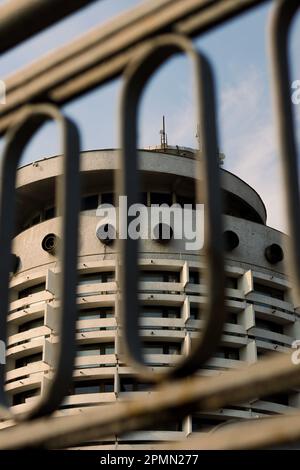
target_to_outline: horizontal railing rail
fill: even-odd
[[[81,38],[50,55],[23,69],[11,77],[0,77],[6,82],[6,105],[1,106],[0,115],[0,134],[4,133],[12,122],[21,106],[29,102],[40,100],[50,101],[61,105],[100,85],[121,75],[135,54],[141,42],[163,33],[176,32],[193,37],[263,2],[267,0],[151,0],[146,3],[112,21],[108,25],[99,27],[85,35]],[[60,2],[57,12],[62,8],[62,16],[66,10],[61,6],[72,2]],[[0,24],[2,24],[1,9],[0,10]],[[74,5],[81,3],[77,1]]]
[[[58,288],[57,330],[53,327],[52,334],[61,340],[55,342],[57,361],[46,392],[25,415],[16,415],[8,405],[4,390],[5,368],[1,364],[0,403],[0,418],[14,420],[14,425],[0,431],[0,448],[60,448],[73,446],[92,439],[101,440],[183,417],[192,410],[214,411],[226,406],[265,397],[300,386],[300,366],[296,351],[264,359],[253,365],[211,377],[201,377],[195,373],[211,358],[221,339],[224,320],[224,270],[219,172],[217,161],[218,148],[214,74],[209,60],[193,46],[192,39],[266,1],[259,0],[152,0],[126,13],[43,58],[4,80],[6,87],[6,103],[0,108],[0,135],[6,135],[0,170],[0,326],[1,340],[6,341],[6,320],[9,303],[9,270],[17,167],[26,143],[42,124],[50,119],[56,120],[62,129],[63,165],[57,200],[62,227],[62,243],[59,252],[60,270]],[[138,334],[137,244],[131,240],[120,246],[122,260],[119,279],[123,301],[120,306],[122,329],[126,337],[129,367],[156,384],[146,397],[136,397],[126,403],[118,402],[75,415],[56,418],[52,415],[63,402],[72,378],[75,357],[76,321],[73,314],[76,309],[77,240],[79,201],[79,131],[75,123],[63,116],[58,108],[77,97],[120,76],[122,80],[121,121],[121,158],[123,174],[118,173],[116,190],[129,196],[130,202],[137,202],[139,175],[136,162],[136,123],[139,100],[148,79],[163,62],[177,52],[185,52],[193,62],[200,137],[203,147],[196,155],[198,176],[202,175],[204,201],[207,207],[206,220],[205,271],[207,291],[202,332],[192,339],[196,347],[182,362],[155,376],[143,360]],[[276,109],[279,150],[285,182],[285,194],[290,233],[288,273],[291,277],[295,299],[300,299],[300,257],[299,186],[297,176],[297,155],[289,90],[288,35],[292,20],[300,6],[300,0],[272,0],[273,13],[270,32],[273,90]],[[227,426],[205,437],[193,437],[183,442],[168,444],[166,448],[227,449],[263,448],[300,440],[300,412],[290,415]],[[60,1],[56,0],[12,0],[0,8],[0,52],[4,52],[88,4],[91,0]]]

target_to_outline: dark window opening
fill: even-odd
[[[85,310],[81,310],[79,313],[78,319],[81,320],[89,320],[106,318],[110,318],[114,317],[114,309],[111,307],[99,307],[97,308]]]
[[[264,223],[262,219],[258,212],[257,212],[246,202],[243,199],[236,195],[227,191],[223,191],[223,214],[229,215],[243,219],[255,222],[260,224]]]
[[[16,359],[15,363],[15,367],[16,369],[18,368],[25,367],[29,364],[36,362],[42,361],[42,352],[38,353],[37,353],[30,355],[22,357],[23,358]]]
[[[158,423],[152,426],[149,426],[145,428],[142,429],[145,431],[158,431],[167,432],[171,431],[176,432],[181,432],[182,430],[182,422],[180,421],[175,421],[177,422],[163,423]]]
[[[170,307],[150,306],[146,306],[144,307],[143,307],[141,312],[141,316],[147,318],[180,318],[181,314],[181,309],[178,307]]]
[[[179,283],[180,281],[180,272],[176,271],[144,271],[144,270],[140,272],[140,281],[143,282],[160,282]]]
[[[33,389],[31,390],[30,390],[18,393],[13,396],[12,400],[12,404],[13,406],[25,403],[27,399],[32,397],[37,396],[40,394],[40,389]]]
[[[45,289],[45,282],[39,284],[32,286],[31,286],[19,291],[18,295],[18,299],[21,299],[33,294],[44,291]]]
[[[233,360],[239,360],[239,350],[238,348],[234,348],[223,346],[225,347],[221,347],[215,354],[215,357]]]
[[[201,417],[192,417],[192,431],[195,432],[202,432],[208,431],[222,423],[226,423],[226,419],[211,418]]]
[[[272,395],[266,396],[261,398],[261,400],[265,401],[269,401],[275,403],[287,406],[289,406],[289,396],[286,394],[274,394]]]
[[[190,318],[194,320],[197,320],[201,319],[201,311],[199,307],[190,307]]]
[[[226,276],[225,279],[225,287],[228,288],[234,289],[238,289],[238,278],[229,276]]]
[[[87,394],[98,393],[109,393],[114,392],[114,379],[107,379],[105,380],[87,380],[75,382],[71,388],[69,392],[70,395]]]
[[[255,325],[258,329],[259,328],[273,332],[280,333],[278,334],[283,334],[283,326],[279,324],[268,320],[257,318],[256,317]]]
[[[185,205],[191,205],[193,210],[194,208],[195,210],[196,202],[195,197],[192,196],[192,197],[176,195],[176,203],[180,205],[183,209]]]
[[[28,321],[20,325],[19,324],[18,331],[19,333],[27,331],[31,329],[40,327],[44,325],[44,317]]]
[[[98,195],[88,195],[90,196],[86,196],[81,199],[81,211],[90,210],[94,210],[98,208],[99,202],[98,202],[99,200]]]
[[[114,205],[114,193],[103,193],[101,196],[101,204],[107,204]]]
[[[33,226],[39,224],[41,220],[41,215],[39,214],[35,216],[34,216],[31,222],[31,226]]]
[[[236,324],[238,323],[237,318],[237,314],[229,312],[226,317],[226,322],[232,324]]]
[[[198,270],[190,270],[189,275],[189,283],[194,284],[200,284],[200,274]]]
[[[177,355],[181,354],[181,343],[171,343],[149,342],[144,342],[143,345],[143,350],[144,354],[160,354]]]
[[[55,216],[55,207],[52,207],[45,209],[44,214],[44,220],[48,220],[54,218]]]
[[[281,300],[284,300],[284,290],[261,284],[257,282],[254,282],[254,291],[260,294],[261,294],[274,298]]]
[[[114,354],[115,352],[114,342],[109,342],[107,343],[96,343],[79,345],[77,349],[77,352],[78,356],[88,356],[105,355]]]
[[[170,206],[172,205],[172,194],[168,193],[161,193],[151,192],[150,195],[150,204],[153,205],[157,205],[166,204]]]
[[[146,206],[147,208],[148,204],[147,192],[143,192],[139,194],[139,202],[145,206]]]
[[[153,387],[153,384],[148,383],[139,381],[136,379],[132,377],[121,377],[120,380],[120,392],[124,392],[147,391]]]
[[[112,271],[108,272],[101,272],[93,273],[81,274],[79,278],[79,285],[90,284],[113,282],[115,279],[115,273]]]

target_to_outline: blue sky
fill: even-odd
[[[280,230],[286,229],[282,197],[282,188],[274,128],[269,69],[267,54],[267,25],[270,12],[270,2],[194,41],[197,47],[207,54],[214,68],[217,88],[220,146],[226,157],[224,167],[244,179],[260,193],[268,209],[268,224]],[[140,119],[140,146],[158,145],[162,115],[166,115],[166,121],[169,145],[195,146],[194,98],[190,73],[190,65],[185,58],[177,58],[169,61],[150,82],[143,97]],[[92,28],[104,23],[122,12],[144,2],[140,0],[101,0],[70,17],[1,57],[0,66],[0,78],[2,79],[47,53],[68,42]],[[120,79],[91,92],[64,107],[64,111],[76,121],[81,130],[82,149],[118,147],[118,103],[122,83]],[[47,125],[31,142],[24,157],[24,163],[60,152],[54,125]],[[291,46],[291,53],[293,61],[293,79],[300,79],[300,64],[297,43],[300,38],[300,25],[297,17],[293,31]]]

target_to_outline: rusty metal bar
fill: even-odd
[[[128,237],[120,241],[120,252],[122,256],[121,269],[121,283],[122,301],[119,306],[123,316],[124,336],[130,364],[135,364],[137,369],[146,380],[165,380],[176,377],[186,376],[198,370],[215,352],[222,335],[225,317],[224,288],[225,281],[223,251],[222,209],[218,157],[218,145],[214,80],[211,65],[204,55],[195,49],[191,41],[185,37],[177,34],[160,35],[146,44],[124,72],[124,83],[121,96],[120,116],[121,122],[121,162],[117,185],[120,195],[126,194],[128,206],[138,203],[139,185],[137,143],[139,107],[140,100],[144,89],[151,76],[166,60],[179,52],[183,52],[192,63],[195,89],[196,117],[199,127],[201,145],[196,160],[196,177],[197,199],[205,204],[205,240],[204,251],[206,262],[206,284],[208,292],[208,298],[203,310],[204,325],[190,354],[181,363],[162,374],[152,372],[152,368],[146,365],[142,352],[142,343],[139,333],[138,270],[138,241]]]
[[[300,365],[293,364],[289,354],[269,358],[247,368],[224,373],[214,378],[192,377],[163,384],[153,390],[152,395],[91,410],[78,415],[59,418],[39,417],[56,409],[66,391],[66,385],[72,374],[72,354],[66,353],[58,367],[52,386],[52,399],[42,402],[42,407],[28,415],[35,420],[0,431],[0,449],[37,447],[58,448],[79,444],[84,440],[98,439],[143,429],[158,422],[171,421],[185,415],[191,410],[212,411],[229,405],[284,391],[300,385]],[[98,29],[49,58],[44,59],[7,80],[7,104],[0,115],[0,132],[4,132],[16,116],[20,118],[24,104],[43,99],[60,105],[121,74],[137,52],[141,41],[146,41],[161,33],[182,33],[189,37],[193,37],[267,0],[160,0],[140,6],[104,28]],[[297,245],[300,236],[297,167],[294,133],[290,132],[293,124],[289,92],[289,79],[287,55],[288,34],[291,21],[300,3],[282,0],[276,2],[272,26],[272,53],[277,110],[280,114],[278,125],[288,204],[288,213],[291,227],[294,274],[300,298],[300,251]],[[220,430],[207,437],[174,444],[172,448],[219,448],[255,448],[282,444],[300,439],[300,413],[293,415],[240,424]],[[0,231],[3,254],[0,270],[1,325],[4,329],[3,314],[7,310],[8,280],[7,271],[12,219],[4,200],[13,199],[13,181],[17,164],[23,147],[32,133],[38,126],[34,122],[23,132],[8,135],[8,149],[3,158]],[[69,347],[74,339],[74,318],[70,315],[75,309],[76,236],[71,249],[64,252],[65,274],[62,291],[72,295],[62,295],[64,315],[62,319],[63,346]],[[78,147],[74,129],[76,153],[75,158],[67,161],[69,171],[64,182],[64,195],[76,198],[76,181],[78,170]],[[135,109],[131,117],[135,118],[139,95],[149,75],[166,57],[155,58],[146,71],[137,90],[128,89],[128,104]],[[64,210],[68,212],[64,227],[64,241],[69,243],[70,235],[78,227],[74,204],[72,200],[70,206],[63,204]],[[130,134],[130,129],[124,127],[124,136],[131,139],[124,155],[131,158],[135,150],[135,134]],[[7,25],[14,29],[13,10],[10,23],[9,8],[7,14]],[[26,3],[20,0],[27,22],[30,15],[30,8],[26,17]],[[1,408],[6,406],[3,390],[1,390]],[[134,277],[134,272],[129,269],[125,275]],[[50,1],[45,1],[38,4],[49,7]],[[220,240],[216,239],[217,251],[221,248]],[[215,173],[215,168],[208,176],[208,181]],[[32,7],[35,2],[28,0],[27,5]],[[131,200],[135,200],[135,191],[131,192]],[[29,36],[36,31],[28,29]],[[195,371],[194,365],[187,372]],[[210,229],[214,227],[212,216]],[[129,167],[134,170],[135,162]]]
[[[99,409],[88,410],[78,415],[58,418],[42,418],[0,431],[0,449],[19,449],[31,447],[58,448],[68,447],[85,441],[107,437],[117,434],[122,434],[136,430],[140,430],[156,423],[168,422],[177,419],[192,410],[207,411],[216,410],[234,403],[240,403],[261,396],[265,396],[287,390],[300,384],[300,366],[292,363],[290,354],[278,354],[245,368],[223,373],[214,378],[196,377],[191,377],[160,386],[151,394],[125,402],[119,402],[106,406],[99,406]],[[290,441],[292,436],[283,433],[278,437],[278,426],[268,430],[271,444],[272,436],[282,443]],[[298,424],[294,418],[294,429],[293,440],[300,439],[300,416]],[[283,420],[289,419],[283,416]],[[257,419],[256,425],[260,424]]]
[[[176,26],[176,30],[181,33],[189,35],[195,31],[204,31],[212,26],[216,26],[236,16],[241,14],[249,9],[266,2],[258,0],[255,1],[251,0],[228,0],[224,1],[213,2],[214,4],[205,11],[198,10],[195,14],[191,15],[186,19],[180,20]]]
[[[198,437],[194,437],[174,443],[162,444],[157,444],[156,450],[230,450],[246,450],[279,448],[282,446],[295,443],[300,441],[300,412],[293,415],[255,419],[237,424],[228,424],[221,429],[210,432],[205,436]]]
[[[62,142],[63,166],[61,179],[59,179],[57,205],[60,209],[62,242],[59,248],[59,257],[61,273],[59,277],[59,289],[58,298],[60,305],[58,316],[58,331],[54,332],[59,338],[56,349],[56,364],[49,385],[36,404],[25,415],[17,416],[17,419],[33,418],[49,414],[57,409],[68,392],[72,377],[75,353],[76,314],[77,306],[77,257],[78,219],[80,194],[79,187],[79,163],[80,151],[79,134],[77,128],[70,118],[64,117],[57,108],[50,104],[28,106],[23,108],[21,118],[9,131],[6,140],[0,167],[0,257],[2,261],[0,265],[0,339],[6,344],[6,328],[9,299],[9,279],[11,248],[14,223],[16,192],[15,187],[17,170],[25,147],[32,136],[43,124],[51,119],[58,124]],[[8,407],[4,386],[6,378],[5,364],[0,364],[0,406],[5,418],[11,413]]]
[[[241,1],[225,0],[152,0],[116,19],[104,27],[100,27],[84,36],[70,45],[32,65],[5,80],[7,89],[7,104],[1,107],[0,120],[0,134],[4,133],[17,113],[17,109],[28,101],[49,100],[58,104],[63,104],[121,74],[136,51],[136,46],[142,41],[161,33],[176,32],[184,32],[188,37],[193,37],[259,4],[268,0],[245,0]],[[195,12],[202,15],[196,21]]]
[[[295,296],[295,304],[300,306],[300,203],[299,199],[300,195],[299,186],[297,147],[290,89],[291,85],[288,56],[289,42],[289,34],[293,18],[300,7],[300,0],[295,0],[292,2],[285,0],[279,0],[275,8],[272,17],[270,33],[270,53],[271,57],[275,111],[279,147],[281,159],[281,166],[284,179],[285,204],[286,212],[288,215],[289,243],[288,258],[288,265],[293,277],[294,290]]]
[[[4,53],[18,44],[50,26],[70,14],[95,1],[95,0],[11,0],[0,7],[0,53]]]

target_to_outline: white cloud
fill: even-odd
[[[244,180],[258,192],[266,206],[268,217],[268,225],[282,231],[286,231],[286,226],[280,164],[277,148],[276,132],[272,117],[271,100],[266,76],[256,68],[252,66],[243,72],[242,76],[235,75],[229,84],[220,84],[219,114],[220,118],[221,151],[225,153],[225,163],[224,167]],[[170,144],[196,146],[196,140],[195,105],[192,87],[184,80],[176,84],[177,99],[168,106],[167,129]],[[158,127],[163,110],[160,114],[156,108],[157,119],[149,119],[149,113],[146,117],[143,135],[143,142],[153,141],[153,135],[158,135]],[[148,124],[152,121],[156,123],[156,127]]]
[[[221,92],[221,117],[223,141],[223,150],[226,156],[225,164],[226,168],[242,178],[258,192],[265,203],[268,215],[268,225],[281,230],[286,230],[286,225],[283,198],[283,186],[281,180],[280,164],[277,149],[276,132],[272,118],[270,98],[267,93],[264,79],[256,69],[250,68],[245,75],[232,83]]]
[[[221,151],[225,153],[225,168],[232,172],[244,180],[258,192],[266,206],[268,217],[268,225],[282,231],[286,231],[286,226],[280,164],[277,148],[276,132],[272,118],[271,101],[266,77],[254,67],[250,67],[240,76],[235,76],[230,84],[225,85],[221,84],[219,107],[221,143]],[[195,135],[196,131],[195,114],[195,106],[192,87],[183,82],[178,87],[178,99],[171,105],[172,111],[167,114],[167,128],[170,144],[189,145],[196,146]],[[148,124],[148,131],[143,135],[149,138],[149,133],[153,133],[153,129],[150,130]]]

